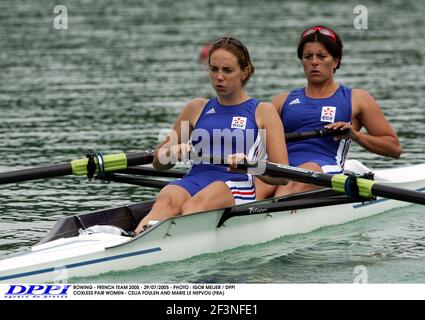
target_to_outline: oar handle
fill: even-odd
[[[334,136],[341,136],[345,135],[349,133],[349,129],[337,130],[333,129],[323,128],[316,128],[316,129],[312,131],[302,132],[297,132],[287,133],[285,134],[285,138],[286,142],[294,142],[308,139],[316,137],[320,137],[322,138]]]

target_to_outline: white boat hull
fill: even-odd
[[[225,221],[224,225],[217,227],[224,211],[219,210],[177,217],[164,221],[149,229],[140,236],[135,238],[99,233],[55,240],[32,247],[30,252],[11,257],[0,261],[0,282],[13,283],[28,283],[66,281],[70,278],[96,275],[111,271],[129,270],[168,261],[175,261],[202,254],[218,252],[246,245],[253,245],[266,242],[283,236],[309,232],[322,227],[341,224],[374,215],[391,209],[409,205],[409,203],[385,199],[379,199],[364,203],[354,203],[305,209],[239,216],[235,216]],[[425,164],[403,168],[399,168],[376,171],[376,180],[396,186],[413,190],[425,191]],[[357,166],[355,171],[361,171],[361,167]]]

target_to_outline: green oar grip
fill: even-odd
[[[127,168],[127,159],[126,154],[122,152],[123,153],[112,154],[103,156],[105,169],[105,172],[115,171],[125,169]],[[87,170],[88,158],[84,158],[71,161],[72,173],[78,176],[83,175],[87,175]],[[95,173],[98,173],[98,162],[96,158],[94,158],[95,163],[97,168]]]
[[[360,178],[357,179],[357,183],[359,190],[359,195],[363,197],[370,198],[374,198],[375,196],[372,192],[372,188],[373,186],[376,182],[372,180]]]
[[[372,192],[372,186],[376,183],[375,181],[361,178],[359,178],[356,180],[359,191],[359,195],[366,198],[374,198],[374,196]],[[346,190],[346,184],[348,177],[348,176],[342,174],[339,174],[335,175],[331,178],[332,188],[334,191],[342,193],[347,193]]]
[[[331,179],[332,189],[337,192],[344,193],[345,193],[345,183],[348,177],[342,174],[335,174]]]

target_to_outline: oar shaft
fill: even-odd
[[[137,167],[139,166],[133,166],[135,167],[130,167],[121,171],[119,171],[119,173],[123,173],[137,175],[157,176],[161,177],[180,178],[184,176],[187,172],[182,170],[175,170],[171,169],[169,170],[159,171],[154,168],[143,166]]]
[[[302,168],[294,167],[267,162],[265,170],[265,174],[275,177],[280,177],[304,183],[320,186],[332,188],[334,191],[344,193],[350,196],[360,196],[366,198],[373,198],[377,196],[397,200],[425,205],[425,193],[398,187],[388,185],[364,178],[353,177],[342,174],[333,175],[311,171]]]
[[[319,186],[328,187],[332,188],[332,176],[327,174],[316,172],[301,168],[283,165],[267,162],[265,170],[268,175],[273,176],[277,176],[289,179],[295,181],[309,184],[313,184]]]
[[[378,184],[374,184],[371,189],[373,194],[380,197],[389,198],[397,200],[404,201],[425,205],[425,194],[417,191],[399,188],[386,185]]]
[[[26,181],[33,180],[63,176],[72,174],[72,168],[70,163],[66,163],[64,164],[52,165],[21,170],[17,171],[13,171],[0,173],[0,184],[14,183]]]
[[[87,175],[88,171],[87,168],[89,159],[87,158],[74,160],[69,163],[51,165],[0,173],[0,184],[14,183],[19,182],[63,176],[74,174],[75,175]],[[106,172],[112,172],[122,170],[130,166],[142,165],[152,163],[153,159],[153,151],[130,154],[121,153],[102,156],[103,168]],[[94,159],[96,166],[96,173],[99,173],[98,159]]]
[[[104,176],[103,177],[99,176],[96,178],[101,180],[114,182],[125,183],[146,187],[161,189],[166,186],[169,182],[170,181],[164,181],[149,179],[145,179],[137,177],[133,177],[125,175],[115,174],[108,174]]]
[[[141,153],[128,154],[127,157],[127,167],[131,167],[132,166],[148,164],[152,163],[154,157],[154,153],[152,152],[139,152]]]

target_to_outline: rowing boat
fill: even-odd
[[[292,234],[306,233],[322,227],[341,224],[411,204],[410,202],[399,201],[396,195],[392,198],[378,197],[368,199],[362,196],[362,192],[351,196],[327,188],[323,189],[226,208],[170,218],[154,225],[135,237],[126,236],[118,230],[133,231],[137,224],[150,210],[153,200],[116,208],[62,218],[56,224],[48,235],[28,251],[0,260],[0,282],[21,283],[67,281],[71,278],[96,275],[111,271],[130,270],[141,267],[169,261],[175,261],[203,254],[219,252],[245,245],[254,245]],[[404,167],[374,170],[374,180],[396,190],[408,190],[425,191],[425,164]],[[356,160],[348,160],[345,169],[362,176],[372,171]],[[90,228],[98,225],[108,225],[120,228],[105,230],[101,228]],[[314,179],[318,179],[317,175],[313,175]]]

